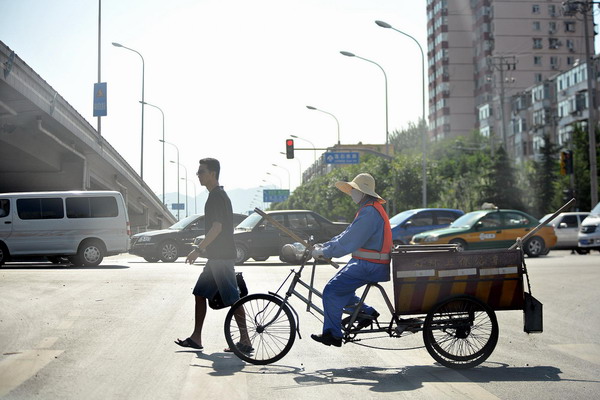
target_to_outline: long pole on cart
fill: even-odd
[[[520,243],[525,243],[529,238],[539,231],[542,227],[550,222],[557,216],[561,213],[570,208],[575,204],[575,198],[573,198],[565,204],[558,210],[553,214],[546,220],[538,225],[521,238],[516,239],[518,240],[508,249],[514,250]]]
[[[295,233],[277,221],[269,215],[260,209],[256,207],[254,211],[266,219],[270,223],[276,227],[287,235],[301,244],[306,248],[313,247],[313,246],[309,244],[303,239]],[[325,260],[336,268],[340,268],[338,264],[330,259]]]

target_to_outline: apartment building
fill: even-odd
[[[544,81],[562,71],[570,70],[577,63],[585,61],[585,32],[581,15],[576,17],[564,15],[561,1],[551,0],[427,0],[428,35],[429,117],[429,138],[433,140],[469,135],[473,130],[478,130],[497,145],[503,144],[510,154],[529,154],[533,152],[533,140],[526,125],[527,118],[518,118],[519,108],[525,110],[528,103],[527,95],[515,100],[514,96],[537,84],[544,91]],[[593,25],[590,11],[588,32],[593,48]],[[512,101],[523,104],[513,107]]]

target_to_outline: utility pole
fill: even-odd
[[[596,115],[596,110],[597,104],[596,100],[594,59],[591,52],[589,21],[588,13],[593,12],[592,8],[594,4],[600,4],[599,2],[589,1],[580,1],[568,0],[563,3],[563,13],[567,16],[574,16],[578,13],[583,15],[586,63],[588,103],[588,122],[587,126],[588,130],[589,145],[590,175],[591,209],[598,203],[598,187],[597,164],[597,153],[595,133],[597,120]]]
[[[504,72],[516,69],[516,56],[493,56],[488,59],[488,66],[492,69],[499,71],[500,77],[500,115],[502,131],[502,142],[505,150],[508,154],[508,139],[505,114],[505,89],[504,85],[505,81]]]

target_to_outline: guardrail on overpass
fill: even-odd
[[[126,202],[133,232],[162,228],[173,224],[176,220],[166,207],[118,152],[57,92],[9,48],[0,40],[0,193],[9,192],[63,190],[115,190],[122,193]]]

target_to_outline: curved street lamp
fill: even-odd
[[[177,168],[177,202],[178,206],[180,204],[180,200],[179,193],[180,192],[179,183],[180,178],[179,175],[179,168]],[[179,164],[179,152],[178,147],[174,144],[164,140],[159,140],[160,142],[168,144],[174,147],[175,147],[177,156],[177,164]],[[179,222],[180,216],[179,211],[179,207],[177,210],[177,219]]]
[[[327,114],[333,117],[335,120],[337,124],[337,131],[338,145],[342,144],[341,143],[340,138],[340,127],[338,119],[336,118],[334,114],[331,113],[317,108],[309,105],[307,105],[306,108],[310,110],[314,110],[319,111],[323,113]]]
[[[140,103],[150,106],[157,109],[161,112],[162,116],[162,158],[162,201],[165,205],[165,148],[164,144],[165,134],[165,121],[164,114],[163,110],[159,107],[150,103],[140,101]]]
[[[425,59],[423,49],[419,42],[412,36],[395,28],[386,22],[377,20],[375,23],[382,28],[391,29],[408,37],[414,41],[418,45],[421,55],[422,66],[421,70],[422,74],[422,115],[423,123],[426,124],[425,107]],[[422,134],[422,200],[423,208],[427,208],[427,195],[426,160],[426,134],[425,130]]]
[[[123,48],[134,52],[139,55],[142,61],[142,89],[141,98],[142,107],[141,118],[141,150],[140,173],[140,177],[143,182],[143,163],[144,145],[143,147],[144,139],[144,103],[145,105],[144,96],[144,85],[145,77],[144,79],[145,69],[145,64],[143,56],[139,52],[135,50],[125,46],[119,43],[113,42],[112,44],[113,46]]]
[[[387,75],[384,69],[379,64],[374,61],[358,56],[353,53],[346,51],[340,51],[341,54],[348,57],[355,57],[376,65],[381,69],[384,75],[385,84],[385,88],[386,120],[386,155],[389,155],[389,140],[388,117],[388,90]]]

